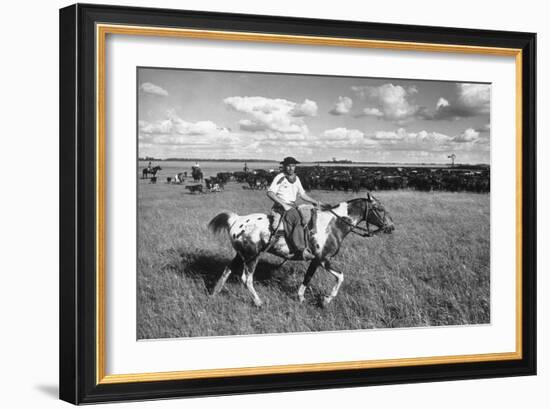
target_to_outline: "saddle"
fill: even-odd
[[[311,245],[313,236],[316,232],[316,225],[318,209],[312,205],[304,204],[297,207],[301,220],[301,224],[304,230],[306,247],[312,249]],[[270,227],[273,241],[282,236],[285,237],[285,225],[281,217],[276,227],[273,222],[274,216],[270,215],[269,217],[270,221]]]
[[[316,231],[317,209],[312,205],[301,205],[297,207],[301,217],[302,224],[306,233],[306,242],[309,243],[309,235],[313,235]]]

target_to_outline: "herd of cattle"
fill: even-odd
[[[490,192],[490,168],[486,165],[461,166],[451,167],[344,167],[318,166],[297,168],[297,173],[305,190],[335,190],[359,192],[361,190],[375,191],[380,190],[412,189],[422,191],[467,191],[481,193]],[[224,189],[225,184],[231,181],[243,184],[243,188],[256,190],[267,189],[277,172],[259,169],[246,172],[242,171],[234,172],[221,172],[200,182],[186,187],[191,193],[218,192]],[[183,183],[183,177],[178,178],[168,177],[167,183]]]
[[[423,191],[467,191],[481,193],[490,192],[490,171],[489,166],[476,166],[435,168],[423,167],[322,167],[317,167],[302,167],[297,169],[297,173],[305,190],[321,189],[326,190],[338,190],[358,192],[363,189],[369,191],[407,189]],[[276,173],[263,170],[256,170],[252,173],[237,172],[229,173],[218,173],[217,178],[227,181],[233,179],[238,182],[246,183],[250,189],[267,189]]]

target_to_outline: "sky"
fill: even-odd
[[[139,156],[160,158],[247,159],[280,160],[288,155],[304,162],[348,159],[357,162],[430,163],[450,163],[449,155],[454,154],[456,163],[490,163],[490,84],[397,79],[280,74],[153,68],[139,67],[137,80]]]

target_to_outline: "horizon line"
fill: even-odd
[[[256,158],[238,158],[234,159],[220,158],[188,158],[170,157],[166,158],[146,157],[138,157],[138,161],[201,161],[206,162],[210,161],[219,162],[267,162],[280,163],[280,160]],[[451,163],[445,162],[399,162],[361,161],[356,161],[343,159],[341,160],[306,160],[299,162],[302,164],[313,164],[317,163],[346,165],[347,164],[382,164],[389,165],[387,164],[406,165],[445,165],[452,166]],[[454,163],[454,168],[460,165],[481,166],[490,166],[490,163],[479,162],[473,163],[464,162]]]

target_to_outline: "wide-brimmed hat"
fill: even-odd
[[[285,157],[282,162],[279,163],[284,166],[285,166],[289,164],[297,164],[301,163],[298,161],[293,157]]]

